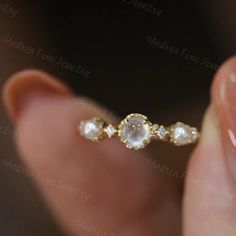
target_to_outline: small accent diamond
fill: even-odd
[[[167,140],[167,136],[168,132],[164,126],[160,126],[155,132],[155,133],[158,138],[159,139],[165,141]]]
[[[110,139],[112,137],[116,134],[117,131],[116,128],[112,125],[111,124],[107,126],[104,130]]]

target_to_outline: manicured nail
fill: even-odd
[[[218,117],[220,129],[221,129],[221,134],[224,148],[229,169],[236,182],[236,56],[227,61],[222,67],[217,74],[213,87],[212,91],[213,97],[213,103]]]
[[[25,70],[14,75],[8,79],[4,86],[3,91],[3,100],[9,115],[11,119],[16,120],[18,119],[25,107],[25,106],[32,96],[36,94],[40,94],[43,96],[53,95],[51,94],[65,96],[72,94],[71,93],[70,89],[65,85],[56,79],[49,75],[43,72],[35,70]]]

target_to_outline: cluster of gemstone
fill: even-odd
[[[108,125],[99,118],[95,118],[80,122],[80,131],[81,135],[88,139],[93,141],[97,141],[101,139],[105,136],[111,138],[118,135],[120,138],[121,142],[125,144],[127,148],[138,150],[144,148],[153,139],[164,141],[168,141],[178,146],[181,146],[196,142],[199,135],[197,129],[182,123],[177,123],[167,128],[163,126],[159,126],[158,124],[153,124],[148,120],[146,116],[139,114],[131,114],[124,119],[120,124],[118,128],[110,124]]]

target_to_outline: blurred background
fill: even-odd
[[[173,122],[183,121],[199,128],[206,108],[209,102],[209,90],[212,78],[218,67],[224,60],[233,55],[236,49],[235,16],[236,3],[232,0],[219,1],[207,0],[194,1],[190,0],[169,1],[165,0],[124,0],[102,1],[28,1],[24,0],[12,1],[0,1],[0,81],[1,87],[9,76],[22,69],[33,68],[41,69],[58,77],[72,88],[76,94],[90,97],[108,107],[115,116],[124,116],[132,112],[138,112],[147,115],[151,120],[168,125]],[[14,130],[1,105],[0,114],[0,183],[1,187],[0,216],[0,223],[1,235],[8,236],[18,236],[61,235],[59,228],[50,216],[46,205],[30,177],[18,171],[23,168],[14,146]],[[170,169],[178,172],[180,177],[184,175],[189,154],[192,148],[171,148],[167,145],[153,144],[150,148],[150,152],[160,166],[166,166]],[[171,183],[182,191],[182,185],[184,178],[172,178]],[[10,168],[5,164],[10,161],[15,168]],[[174,155],[180,158],[170,158]]]

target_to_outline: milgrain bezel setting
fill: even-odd
[[[190,144],[196,143],[200,136],[200,134],[196,128],[190,126],[183,123],[179,122],[168,127],[161,125],[157,124],[153,124],[149,121],[147,117],[141,114],[137,113],[133,113],[124,118],[119,125],[108,124],[104,121],[99,118],[93,118],[85,121],[81,121],[79,129],[80,129],[81,136],[85,137],[85,138],[96,142],[102,139],[107,138],[119,137],[121,142],[124,143],[127,148],[137,150],[145,148],[152,140],[154,140],[171,143],[177,146],[184,146]],[[92,123],[92,127],[86,127],[85,124],[90,124],[88,123]]]
[[[133,149],[137,150],[145,148],[151,141],[153,136],[153,133],[152,124],[148,119],[147,117],[141,114],[137,113],[133,113],[129,115],[122,121],[121,122],[118,129],[118,135],[122,143],[124,143],[127,148],[129,149]],[[140,144],[134,145],[131,144],[131,140],[130,142],[126,136],[125,138],[126,134],[124,134],[124,128],[129,126],[132,119],[136,119],[141,121],[140,124],[144,127],[142,127],[146,133],[145,136],[145,138],[140,138]],[[138,121],[137,122],[138,124]]]

